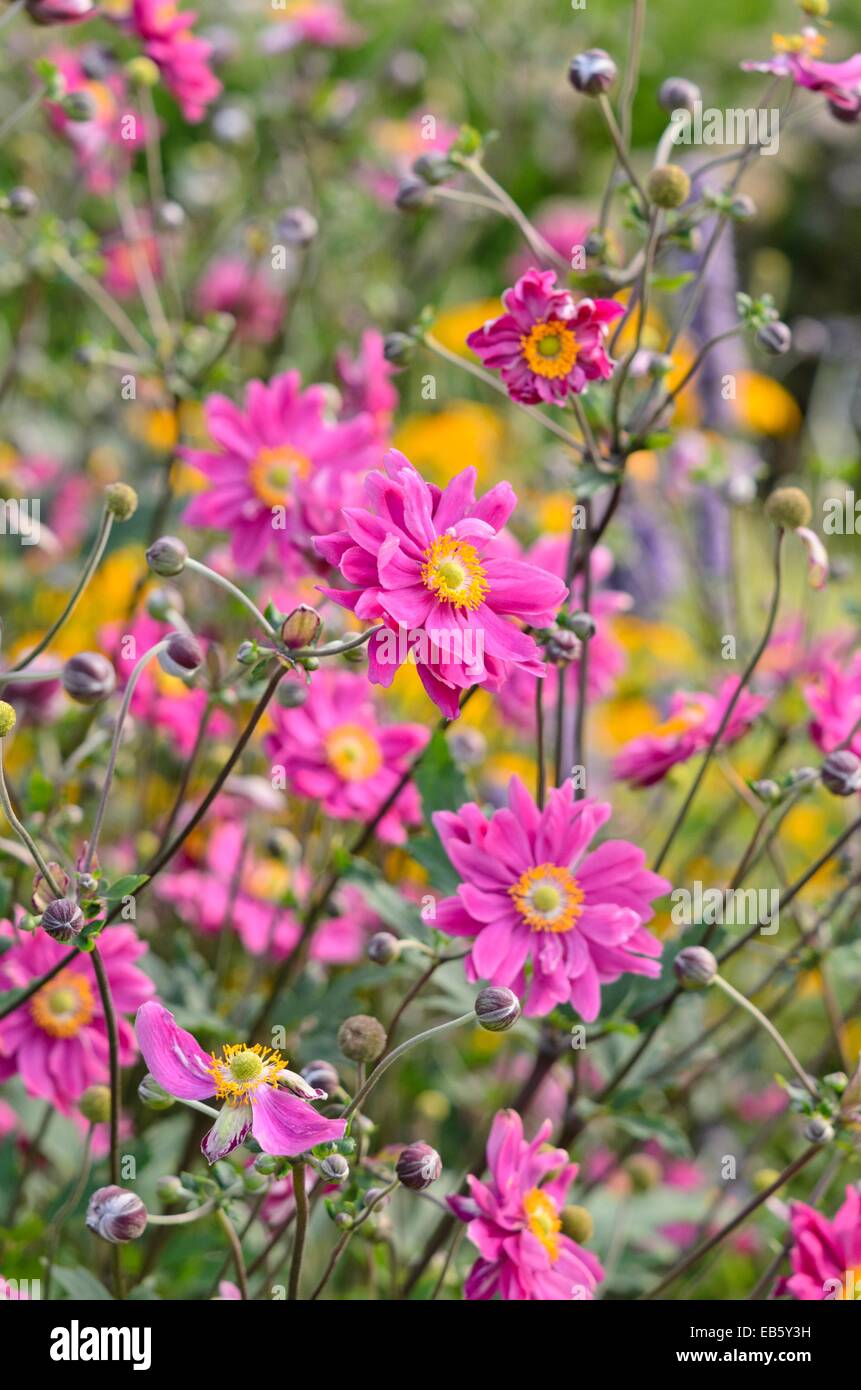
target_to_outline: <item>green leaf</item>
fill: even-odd
[[[70,1297],[76,1301],[112,1301],[112,1295],[98,1279],[88,1271],[82,1268],[67,1268],[55,1265],[52,1275]]]
[[[115,901],[133,895],[148,881],[149,875],[145,874],[130,874],[122,877],[104,891],[104,898],[109,901]]]
[[[433,813],[442,810],[456,810],[469,799],[469,793],[462,773],[453,760],[445,735],[437,729],[432,737],[414,777],[420,795],[424,817],[429,824]]]
[[[27,784],[26,803],[28,812],[41,812],[49,809],[53,801],[54,789],[52,782],[37,768],[32,774]]]
[[[688,271],[673,276],[661,275],[652,276],[650,283],[653,289],[662,292],[672,293],[682,288],[694,278],[694,272]]]
[[[444,896],[453,896],[460,882],[459,876],[449,861],[438,835],[433,831],[428,834],[410,839],[405,847],[407,851],[427,872],[430,884],[434,890]]]

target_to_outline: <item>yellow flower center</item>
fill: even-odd
[[[382,752],[376,739],[362,725],[346,723],[330,731],[325,738],[326,755],[330,765],[342,779],[349,782],[365,780],[375,775],[382,765]]]
[[[287,1064],[279,1052],[259,1044],[249,1047],[245,1044],[223,1045],[221,1057],[213,1053],[210,1072],[214,1079],[216,1098],[224,1101],[229,1105],[238,1105],[254,1101],[256,1092],[261,1085],[274,1085]]]
[[[422,581],[439,599],[470,610],[477,608],[483,601],[490,587],[476,550],[472,545],[447,534],[436,539],[424,553],[424,563],[421,572]]]
[[[522,335],[521,345],[529,367],[537,375],[553,379],[566,376],[575,364],[578,353],[578,343],[574,334],[561,320],[551,320],[535,324],[528,335]]]
[[[572,873],[557,865],[543,864],[528,871],[508,890],[520,914],[533,931],[567,932],[573,928],[582,913],[585,894]]]
[[[776,32],[772,36],[772,42],[775,53],[800,53],[807,57],[818,58],[824,50],[827,44],[826,36],[811,29],[800,33],[785,35]]]
[[[286,501],[289,489],[295,478],[308,476],[312,463],[305,455],[288,445],[261,450],[250,469],[249,478],[252,488],[260,500],[271,506],[281,505]]]
[[[30,1005],[31,1016],[39,1027],[53,1037],[68,1038],[76,1036],[93,1018],[95,1008],[92,990],[88,978],[72,969],[63,969],[54,979],[44,986],[34,995]]]
[[[535,1187],[524,1195],[523,1203],[527,1216],[528,1229],[542,1243],[552,1262],[556,1262],[560,1254],[559,1235],[562,1225],[556,1204],[550,1196],[539,1188]]]

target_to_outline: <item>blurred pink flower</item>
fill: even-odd
[[[669,891],[670,882],[646,869],[644,851],[627,841],[610,840],[587,852],[595,835],[611,816],[611,806],[591,799],[575,801],[571,781],[550,792],[544,811],[539,811],[522,782],[515,776],[509,786],[509,805],[487,819],[476,803],[434,814],[433,821],[448,856],[463,880],[455,896],[437,903],[436,928],[450,935],[476,938],[466,965],[467,978],[509,987],[522,998],[528,992],[525,1014],[543,1016],[560,1004],[569,1004],[589,1023],[599,1016],[602,986],[630,973],[658,977],[661,944],[643,925],[654,916],[651,901]],[[533,972],[528,987],[525,966],[530,960]]]
[[[66,95],[80,94],[90,105],[92,113],[88,120],[73,120],[58,102],[46,101],[46,109],[51,125],[71,146],[89,192],[102,196],[109,194],[127,170],[144,136],[143,119],[130,104],[126,80],[118,70],[101,78],[89,78],[77,53],[64,49],[54,49],[46,56],[57,68],[64,82]]]
[[[264,51],[271,53],[288,50],[302,43],[331,48],[353,47],[362,42],[365,32],[350,20],[339,0],[287,0],[284,4],[272,7],[271,18],[276,22],[274,27],[267,30],[263,40]]]
[[[306,704],[296,709],[273,708],[274,729],[263,744],[268,757],[283,770],[293,794],[319,803],[327,817],[369,823],[394,789],[399,780],[428,739],[428,730],[419,724],[380,724],[364,676],[326,669],[315,674]],[[377,833],[384,842],[401,844],[407,839],[407,828],[421,823],[421,810],[416,787],[410,782],[381,821]]]
[[[196,312],[200,315],[225,312],[233,316],[237,321],[236,335],[239,340],[265,344],[275,340],[284,315],[286,298],[283,290],[273,284],[270,278],[264,271],[249,264],[240,256],[224,256],[209,263],[195,291],[194,300]]]
[[[480,1255],[467,1278],[464,1291],[467,1300],[490,1301],[497,1293],[503,1301],[553,1301],[592,1300],[605,1272],[596,1257],[562,1233],[561,1211],[579,1168],[568,1161],[566,1150],[546,1147],[552,1126],[546,1120],[530,1144],[524,1140],[521,1117],[513,1109],[496,1113],[486,1150],[490,1179],[486,1184],[469,1174],[470,1196],[449,1196],[449,1204],[459,1219],[469,1223],[467,1233]]]
[[[610,379],[614,367],[603,345],[608,325],[626,311],[616,300],[584,298],[576,302],[568,290],[556,288],[556,272],[531,269],[504,293],[502,299],[507,312],[470,334],[465,340],[487,369],[498,370],[511,398],[525,404],[560,403],[569,395],[582,393],[590,381]]]
[[[597,219],[596,213],[580,204],[569,200],[559,199],[544,204],[531,219],[534,225],[544,239],[563,260],[574,268],[575,254],[584,247],[588,236],[595,226]],[[515,280],[527,273],[535,265],[535,253],[530,249],[525,249],[512,258],[510,265],[511,278]]]
[[[105,269],[102,275],[102,284],[116,299],[125,300],[139,295],[139,286],[137,266],[147,267],[155,280],[160,280],[162,269],[158,240],[153,234],[147,222],[142,219],[141,238],[133,244],[121,232],[108,238],[103,243],[102,252],[105,262]]]
[[[784,1293],[799,1301],[857,1300],[861,1291],[861,1188],[850,1185],[845,1188],[845,1201],[831,1221],[804,1203],[796,1201],[790,1207],[790,1221],[793,1244],[789,1259],[794,1273],[780,1281],[776,1291],[777,1297]]]
[[[534,566],[485,553],[517,504],[511,485],[501,482],[476,501],[474,468],[464,469],[442,490],[426,483],[403,455],[394,449],[386,455],[386,473],[372,472],[364,484],[370,507],[344,507],[345,530],[315,537],[315,549],[356,588],[348,590],[323,589],[327,597],[356,613],[363,620],[382,621],[386,626],[369,641],[369,678],[374,684],[390,685],[398,668],[412,658],[426,691],[448,719],[458,716],[460,693],[475,683],[495,692],[515,668],[542,676],[545,668],[535,641],[506,619],[513,617],[541,626],[553,621],[566,592],[564,583]]]
[[[648,733],[638,736],[625,745],[614,762],[613,773],[618,780],[629,781],[633,786],[645,787],[660,781],[672,767],[705,750],[716,732],[740,679],[733,675],[725,680],[715,696],[705,692],[676,692],[670,700],[667,720]],[[726,746],[744,735],[768,703],[764,697],[752,695],[745,690],[740,697],[721,739],[721,746]]]
[[[106,1083],[109,1073],[107,1030],[91,956],[82,951],[71,965],[65,967],[37,991],[30,1002],[0,1021],[0,1081],[18,1072],[28,1093],[48,1101],[67,1116],[80,1096],[90,1085]],[[155,992],[151,980],[134,964],[147,950],[131,927],[113,926],[99,937],[99,947],[118,1016],[120,1065],[131,1066],[137,1055],[132,1028],[122,1015],[133,1011]],[[23,988],[55,966],[64,949],[40,930],[33,934],[16,933],[9,921],[0,922],[0,937],[13,943],[0,957],[0,989]]]
[[[861,52],[840,63],[821,61],[817,58],[825,44],[825,37],[811,27],[803,30],[801,34],[786,37],[775,35],[775,45],[778,50],[772,58],[766,61],[746,61],[741,64],[743,69],[789,76],[797,85],[823,94],[831,104],[843,111],[851,113],[861,113]]]
[[[846,740],[861,718],[861,651],[857,651],[849,660],[843,663],[825,660],[815,679],[804,687],[803,692],[813,716],[810,726],[811,735],[822,752],[830,752]],[[861,756],[861,729],[854,736],[849,746],[854,753]]]
[[[271,549],[291,573],[302,571],[312,537],[337,524],[341,508],[358,497],[359,475],[376,463],[375,426],[369,415],[358,415],[347,423],[331,421],[327,413],[328,393],[321,385],[301,390],[299,372],[291,371],[274,377],[269,386],[255,379],[246,388],[244,411],[223,395],[208,396],[205,407],[206,425],[217,450],[179,449],[181,456],[209,479],[209,488],[194,497],[183,518],[188,525],[228,530],[231,535],[231,549],[236,566],[247,573],[258,573]]]
[[[223,86],[210,70],[209,61],[212,51],[211,44],[193,35],[192,27],[197,17],[195,12],[180,10],[174,0],[133,0],[129,22],[134,32],[143,42],[144,52],[160,69],[165,85],[178,102],[187,121],[197,124],[205,117],[207,107],[220,95]]]
[[[336,364],[343,400],[341,418],[347,420],[365,412],[376,422],[377,441],[381,447],[387,447],[392,417],[398,403],[398,395],[391,381],[393,369],[384,356],[382,335],[375,328],[363,332],[359,353],[353,358],[343,349],[337,353]]]

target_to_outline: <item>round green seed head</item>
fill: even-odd
[[[686,201],[690,193],[690,177],[679,165],[670,165],[657,166],[649,174],[646,185],[646,190],[650,201],[658,207],[665,209],[672,209],[682,206]]]
[[[785,487],[774,490],[766,500],[764,508],[767,517],[777,526],[785,529],[794,530],[808,525],[811,519],[812,511],[809,499],[801,489],[796,487]]]
[[[568,1205],[563,1208],[560,1214],[563,1232],[570,1239],[579,1244],[585,1244],[591,1239],[594,1228],[593,1218],[586,1208],[576,1205]]]
[[[110,1119],[110,1107],[111,1097],[109,1088],[104,1085],[93,1085],[85,1090],[78,1101],[78,1107],[82,1116],[92,1124],[105,1123]]]
[[[105,490],[105,506],[110,513],[117,521],[124,522],[131,518],[137,508],[138,498],[136,491],[126,483],[116,482],[107,486]]]
[[[15,711],[11,705],[4,701],[0,701],[0,738],[4,737],[12,731],[16,723],[16,715]]]

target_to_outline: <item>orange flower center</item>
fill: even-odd
[[[574,876],[562,867],[547,863],[529,870],[508,890],[520,914],[533,931],[567,932],[573,928],[582,913],[585,894]]]
[[[679,713],[655,727],[653,734],[659,737],[667,737],[688,732],[703,722],[706,712],[703,706],[693,702]]]
[[[479,607],[490,588],[476,550],[472,545],[447,534],[436,539],[424,553],[424,563],[421,572],[422,581],[439,599],[469,610]]]
[[[552,379],[566,376],[575,364],[578,353],[578,344],[575,335],[562,321],[553,319],[546,322],[535,324],[528,335],[522,335],[521,345],[529,367],[535,374]]]
[[[524,1195],[523,1203],[527,1218],[528,1229],[541,1242],[548,1254],[551,1262],[555,1262],[560,1255],[559,1234],[562,1228],[557,1206],[553,1199],[538,1187],[534,1187]]]
[[[376,739],[360,724],[346,723],[330,731],[325,738],[326,755],[330,765],[342,779],[349,782],[365,780],[375,775],[382,765],[382,752]]]
[[[827,40],[825,36],[812,29],[808,29],[800,33],[785,35],[778,33],[772,35],[773,50],[778,53],[786,53],[801,54],[806,57],[819,58],[827,46]]]
[[[287,498],[289,489],[296,477],[302,478],[307,476],[311,468],[311,462],[305,455],[287,444],[276,448],[268,448],[261,450],[250,469],[249,478],[252,488],[260,500],[271,506],[283,505]]]
[[[278,1051],[259,1044],[249,1048],[246,1044],[223,1045],[220,1058],[213,1053],[210,1071],[215,1083],[215,1097],[234,1106],[254,1101],[256,1093],[262,1085],[274,1085],[287,1064]]]
[[[39,1027],[53,1037],[62,1038],[73,1038],[93,1019],[95,1008],[91,985],[87,977],[70,967],[59,972],[55,978],[35,993],[30,1005],[31,1016]]]

